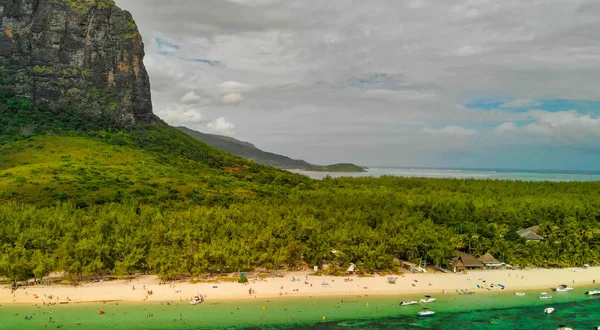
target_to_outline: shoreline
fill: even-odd
[[[389,284],[386,276],[363,277],[353,276],[340,277],[311,275],[307,272],[291,272],[282,277],[268,278],[261,281],[250,279],[248,284],[237,283],[237,278],[231,277],[231,281],[223,281],[216,283],[178,281],[160,285],[159,277],[151,275],[140,276],[135,280],[117,280],[98,283],[84,283],[77,286],[57,285],[47,285],[24,286],[12,293],[8,285],[0,288],[0,306],[59,305],[63,306],[102,303],[139,303],[188,302],[196,294],[206,295],[206,303],[218,302],[264,300],[325,298],[379,296],[402,296],[415,298],[420,295],[455,295],[464,290],[482,294],[505,292],[532,291],[550,292],[552,288],[564,283],[576,289],[594,287],[596,279],[600,280],[600,267],[586,268],[509,270],[492,270],[470,271],[465,274],[439,273],[392,275],[397,278],[396,284]],[[502,284],[505,289],[501,289],[497,284]],[[150,289],[154,294],[147,294]],[[249,293],[250,289],[254,290],[253,294]]]

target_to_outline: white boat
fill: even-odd
[[[524,296],[527,294],[523,292],[516,292],[515,295],[518,296]]]
[[[565,292],[572,291],[573,289],[572,287],[568,287],[568,286],[564,284],[552,289],[553,291],[558,292]]]
[[[193,297],[192,301],[189,302],[190,305],[196,305],[201,303],[205,300],[204,299],[202,296],[198,295]]]
[[[418,302],[423,303],[431,303],[436,301],[436,299],[430,296],[424,296],[426,297],[422,299]]]
[[[542,292],[539,297],[541,299],[551,299],[552,297],[552,296],[547,294],[546,292]]]
[[[559,327],[555,330],[573,330],[572,328],[564,326],[565,325],[559,325]]]
[[[544,314],[550,314],[554,312],[555,310],[555,309],[551,307],[547,307],[549,308],[544,309]]]
[[[416,305],[419,303],[416,301],[403,301],[399,304],[402,306]]]
[[[418,315],[422,317],[427,317],[432,316],[436,313],[434,311],[426,310],[424,311],[422,311],[418,312]]]
[[[590,290],[592,291],[588,291],[584,294],[589,295],[600,295],[600,290]]]

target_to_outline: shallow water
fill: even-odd
[[[509,293],[477,294],[470,296],[449,295],[435,297],[439,300],[428,305],[398,306],[400,301],[406,299],[417,299],[420,297],[399,296],[287,299],[221,302],[209,302],[191,307],[186,301],[169,305],[152,303],[136,304],[113,303],[63,306],[0,306],[0,329],[63,329],[346,329],[350,328],[371,329],[554,329],[560,324],[566,324],[575,329],[589,329],[600,324],[600,300],[583,294],[585,290],[578,289],[569,293],[552,293],[554,298],[550,300],[540,300],[537,292],[530,292],[523,298]],[[437,312],[432,318],[421,318],[416,315],[425,306]],[[544,308],[550,306],[557,309],[551,316],[543,314]],[[32,320],[25,320],[25,316],[33,316]],[[104,309],[104,316],[98,313]]]
[[[488,169],[433,169],[411,168],[379,168],[376,167],[367,169],[367,172],[359,173],[319,172],[291,170],[293,172],[303,174],[314,179],[322,179],[327,176],[332,177],[370,177],[391,176],[408,177],[441,178],[476,179],[493,180],[545,181],[563,182],[576,181],[600,181],[600,172],[596,171],[546,171]]]

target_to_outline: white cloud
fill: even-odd
[[[484,50],[471,46],[462,46],[454,51],[453,54],[459,56],[470,56],[478,54],[482,52]]]
[[[175,104],[156,112],[160,117],[167,122],[175,126],[179,126],[196,127],[203,122],[203,117],[198,109],[196,109],[193,105],[179,104]]]
[[[201,100],[201,97],[194,92],[195,91],[190,91],[182,97],[181,102],[185,104],[192,104],[196,103]]]
[[[241,94],[237,93],[231,93],[224,95],[222,98],[223,103],[229,105],[236,105],[243,101],[245,99],[244,98]]]
[[[541,103],[531,99],[516,99],[511,101],[504,103],[500,105],[500,108],[517,108],[526,107],[539,106]]]
[[[446,126],[446,127],[439,129],[426,128],[423,130],[425,133],[438,135],[461,136],[472,136],[477,134],[478,133],[474,130],[466,129],[462,127],[456,126]]]
[[[517,127],[515,123],[513,122],[508,122],[504,123],[495,128],[495,132],[502,135],[502,134],[511,133],[515,131],[516,131]]]
[[[225,135],[229,136],[233,135],[233,130],[235,126],[224,118],[220,117],[215,120],[207,125],[207,128],[211,131],[217,134]]]
[[[226,93],[231,93],[235,92],[239,93],[248,92],[252,90],[253,88],[251,85],[245,84],[239,82],[233,81],[226,81],[216,86],[221,92]]]

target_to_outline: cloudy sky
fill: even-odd
[[[199,131],[229,135],[253,143],[262,149],[319,164],[351,162],[369,166],[385,165],[439,167],[466,167],[556,169],[600,169],[600,2],[595,0],[173,0],[117,0],[118,4],[133,13],[146,43],[146,63],[151,79],[155,112],[171,125],[183,125]]]

